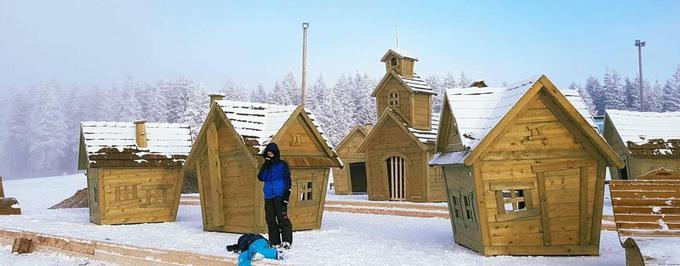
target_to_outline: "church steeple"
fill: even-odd
[[[398,74],[403,76],[409,78],[413,77],[414,73],[414,62],[418,60],[418,59],[401,50],[397,48],[393,48],[388,50],[386,54],[382,57],[381,62],[384,62],[386,67],[386,71],[394,70]]]
[[[399,49],[389,49],[380,61],[386,65],[386,74],[370,96],[376,97],[377,111],[379,117],[388,108],[399,114],[411,128],[428,130],[431,128],[431,115],[432,101],[431,97],[436,94],[431,86],[421,78],[414,73],[414,64],[418,59]]]

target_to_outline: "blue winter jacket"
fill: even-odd
[[[275,143],[269,143],[266,147],[262,154],[265,159],[267,151],[272,151],[275,157],[270,160],[265,160],[265,163],[261,167],[257,178],[264,183],[263,190],[265,199],[271,199],[277,197],[284,197],[287,201],[290,194],[291,183],[290,170],[286,161],[280,159],[280,155],[278,147]]]

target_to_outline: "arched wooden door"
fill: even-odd
[[[391,200],[405,200],[405,161],[403,157],[397,156],[392,156],[388,158],[387,157],[386,162],[389,194]]]

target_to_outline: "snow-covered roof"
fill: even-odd
[[[636,144],[641,144],[648,143],[649,140],[660,139],[666,141],[670,139],[680,139],[680,112],[646,112],[615,110],[605,110],[606,114],[616,129],[624,143],[632,142]]]
[[[229,119],[237,133],[245,139],[258,141],[256,147],[261,149],[265,147],[283,126],[297,108],[295,105],[283,105],[249,102],[225,100],[215,101],[225,113],[226,117]],[[333,147],[329,142],[324,132],[311,112],[305,110],[328,147]]]
[[[155,154],[170,157],[179,155],[183,156],[187,156],[191,150],[192,140],[190,128],[188,124],[164,123],[145,123],[147,143],[147,148],[141,150],[137,145],[135,140],[136,132],[134,122],[82,122],[81,126],[85,148],[88,155],[95,155],[100,154],[100,150],[106,148],[115,148],[121,151],[125,149],[140,150],[139,156],[146,154]]]
[[[440,116],[439,114],[434,114],[433,112],[431,119],[431,129],[427,130],[417,129],[409,126],[405,122],[404,124],[410,132],[416,136],[420,142],[427,144],[433,144],[436,142],[436,138],[439,124]]]
[[[414,91],[417,92],[423,93],[436,94],[433,87],[432,87],[424,80],[419,76],[414,73],[412,77],[407,77],[402,75],[398,75],[399,77],[409,89]]]
[[[455,117],[463,146],[467,148],[465,151],[444,153],[437,153],[429,163],[436,164],[444,162],[453,164],[462,163],[466,157],[500,121],[541,76],[535,76],[519,82],[511,84],[505,87],[491,87],[453,88],[445,90],[450,109]],[[593,128],[597,129],[594,119],[590,113],[583,99],[576,90],[566,90],[560,89],[560,91],[587,121]]]
[[[401,49],[397,48],[390,48],[381,59],[382,63],[383,62],[387,59],[387,57],[390,53],[394,53],[398,55],[399,57],[404,58],[408,58],[413,59],[417,61],[419,59],[413,55]]]

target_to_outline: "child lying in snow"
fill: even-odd
[[[279,260],[283,260],[283,252],[271,246],[267,239],[260,235],[256,234],[245,234],[238,238],[237,244],[227,246],[227,251],[232,251],[236,253],[240,253],[238,260],[238,266],[251,266],[251,260],[260,260],[264,258]]]

